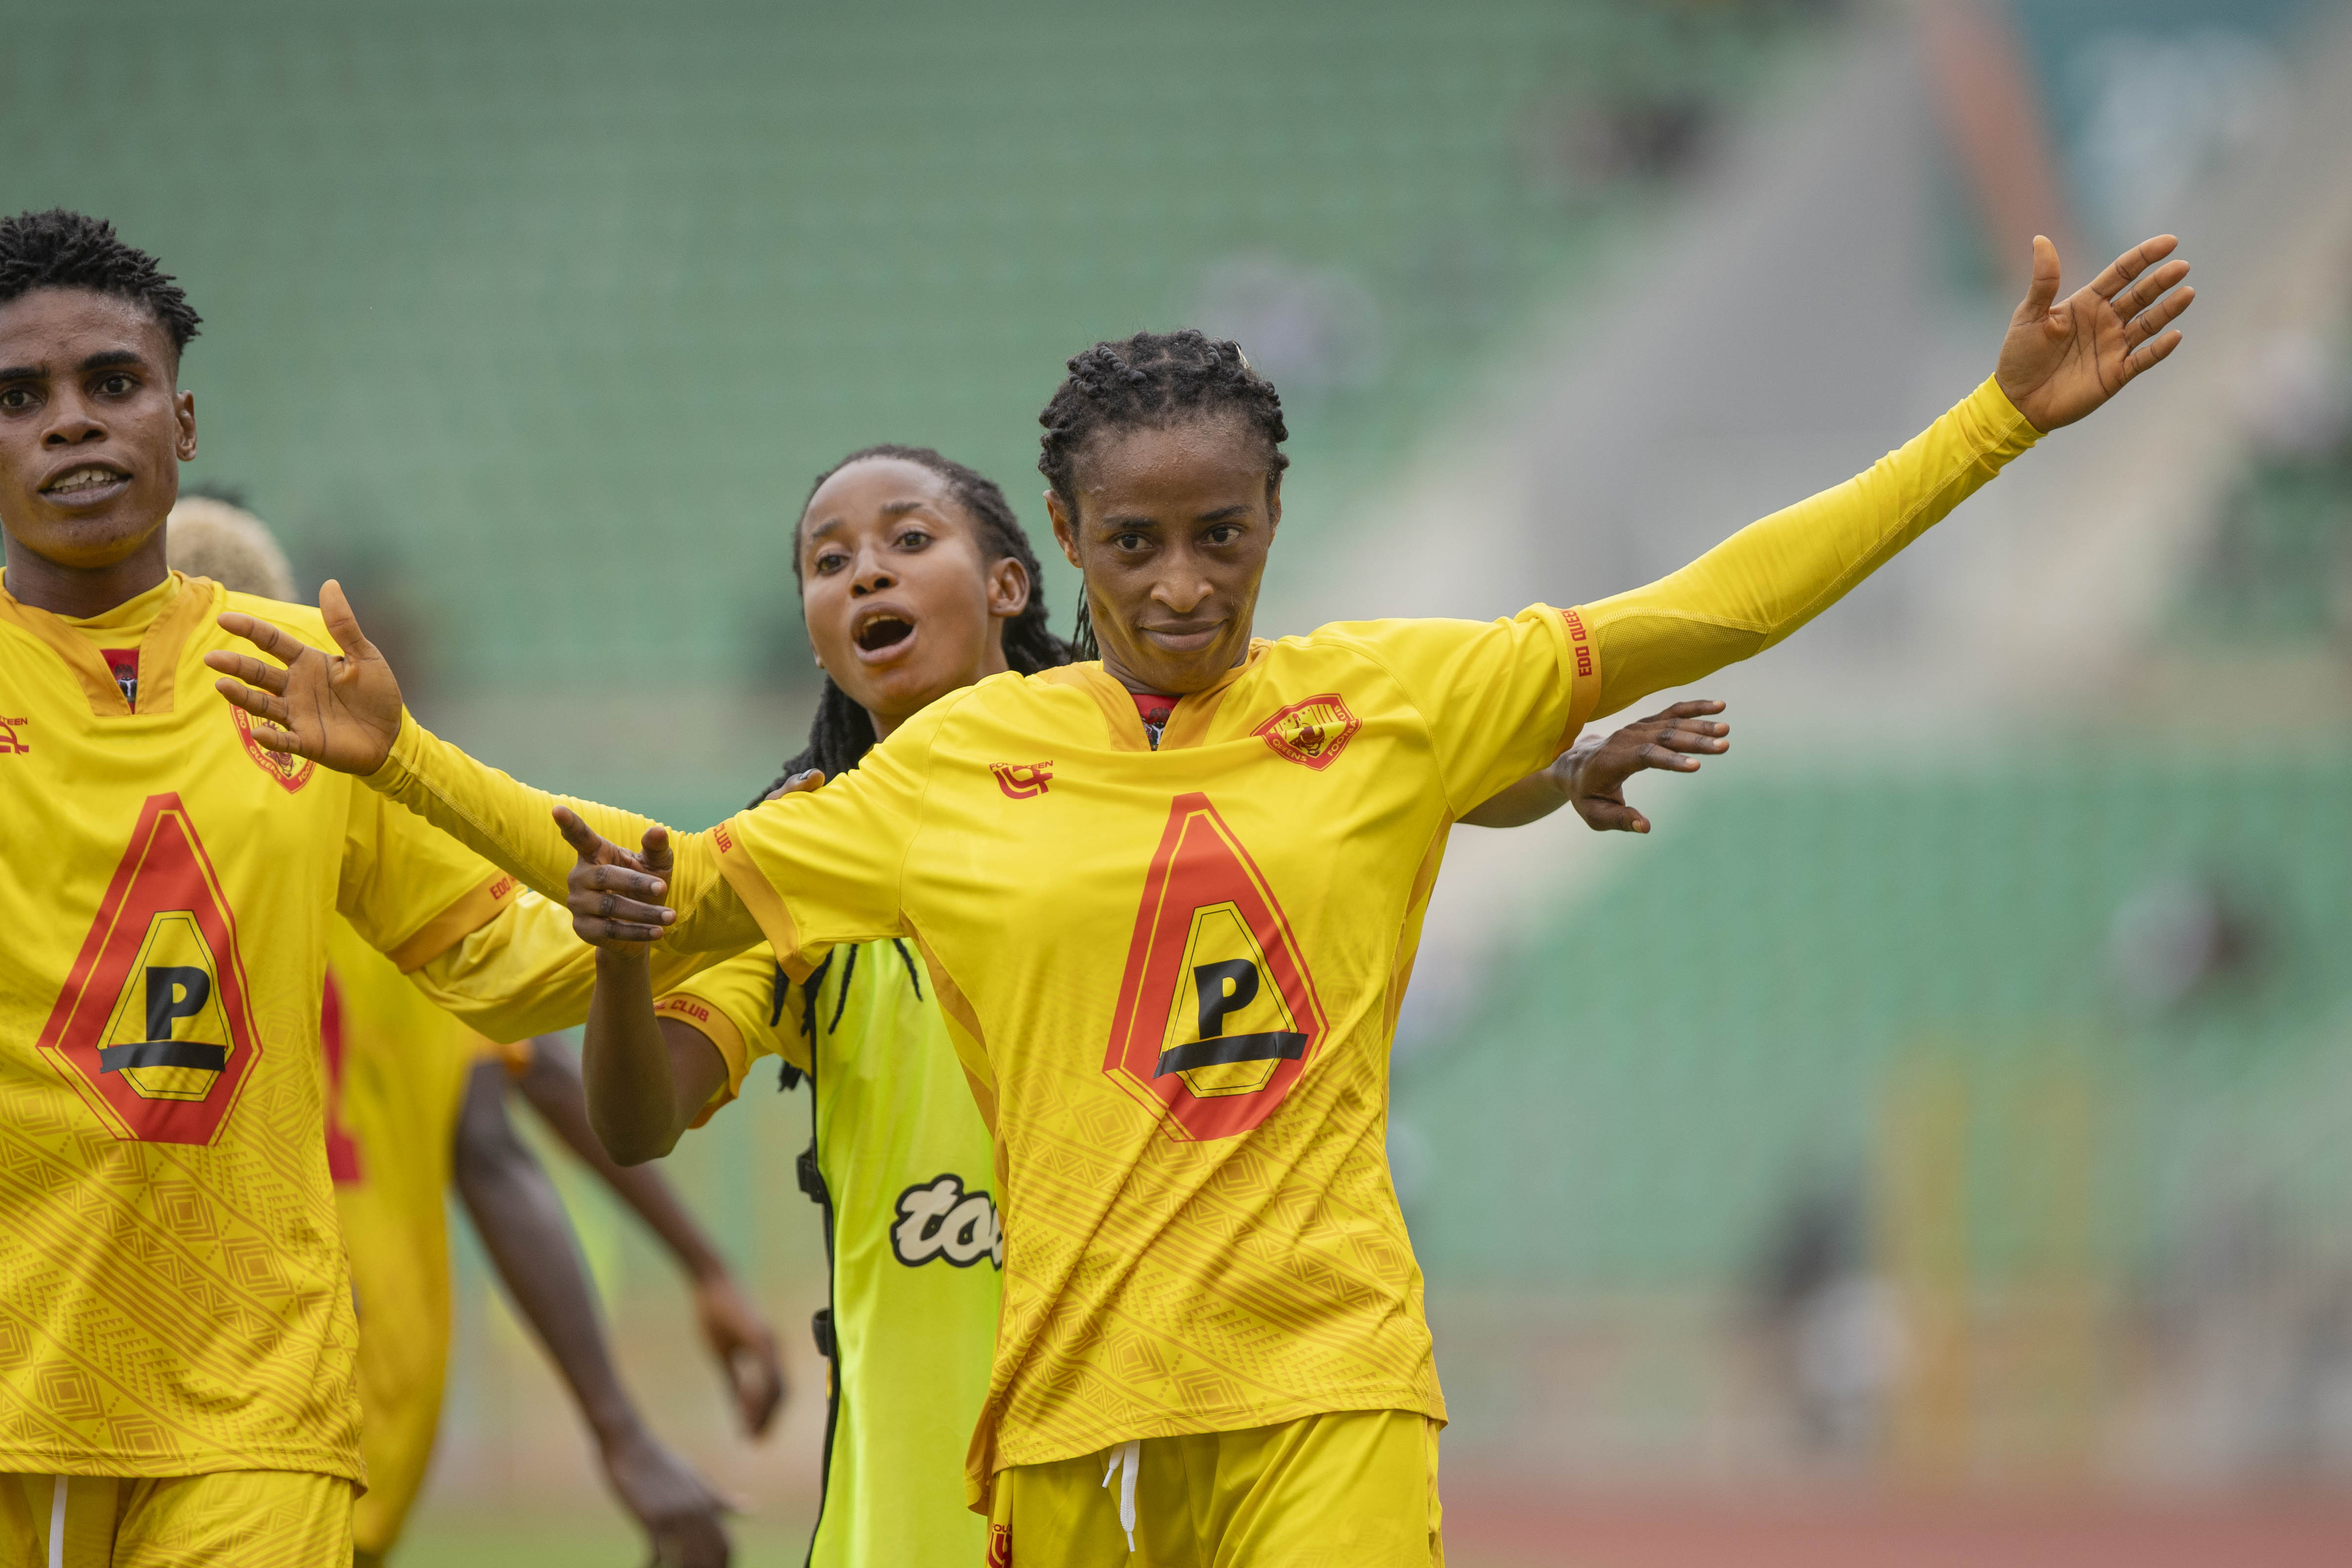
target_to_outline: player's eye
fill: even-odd
[[[839,570],[847,563],[847,556],[842,551],[827,551],[820,554],[814,562],[814,570],[822,574],[829,574]]]
[[[119,397],[126,395],[133,390],[134,382],[131,377],[121,374],[114,374],[103,378],[98,382],[97,390],[100,395]]]
[[[1113,542],[1116,548],[1124,550],[1139,550],[1146,548],[1147,540],[1145,536],[1137,532],[1123,532],[1114,536]]]
[[[11,412],[20,412],[35,405],[35,396],[30,389],[19,386],[0,390],[0,409]]]
[[[1222,546],[1233,543],[1240,537],[1242,530],[1238,525],[1226,523],[1213,526],[1207,531],[1207,541],[1213,546]]]
[[[900,548],[908,549],[919,549],[929,544],[931,537],[925,530],[910,528],[901,533],[895,541]]]

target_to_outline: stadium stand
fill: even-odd
[[[731,4],[309,7],[254,0],[202,15],[150,4],[95,24],[66,11],[28,15],[0,68],[16,145],[8,199],[101,210],[175,267],[209,320],[187,370],[206,422],[197,473],[244,484],[310,570],[399,574],[443,664],[543,673],[577,660],[644,659],[674,681],[720,680],[797,638],[777,531],[823,463],[876,439],[919,440],[965,456],[1034,497],[1034,418],[1066,356],[1095,338],[1200,318],[1249,332],[1294,400],[1300,465],[1329,492],[1374,476],[1402,435],[1697,146],[1710,118],[1754,86],[1816,6],[1494,4],[1441,12],[1387,1],[1353,9],[1339,46],[1318,7],[1235,5],[1106,14],[1056,0],[846,11]],[[612,642],[572,612],[583,596],[664,604],[656,624]],[[95,131],[73,107],[100,51],[135,88]]]

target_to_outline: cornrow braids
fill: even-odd
[[[58,208],[38,213],[25,212],[0,221],[0,305],[41,287],[79,288],[113,296],[136,303],[150,312],[170,339],[175,357],[198,332],[201,319],[172,277],[162,272],[155,258],[119,239],[110,223]]]
[[[1123,340],[1099,342],[1067,361],[1068,373],[1038,418],[1044,431],[1037,467],[1073,519],[1079,516],[1074,469],[1081,455],[1097,435],[1109,431],[1163,427],[1183,418],[1229,414],[1238,417],[1265,443],[1270,495],[1290,461],[1281,448],[1288,434],[1278,393],[1272,383],[1255,371],[1237,343],[1187,328],[1169,334],[1139,332]],[[1074,638],[1076,658],[1091,659],[1099,656],[1083,586]]]
[[[930,448],[886,444],[856,450],[818,476],[809,490],[808,500],[836,474],[857,462],[881,457],[918,464],[940,478],[977,528],[983,546],[996,559],[1012,558],[1023,565],[1032,585],[1026,607],[1003,626],[1003,652],[1010,669],[1026,675],[1072,662],[1073,649],[1049,629],[1041,563],[1003,491],[992,480]],[[751,800],[753,807],[790,779],[811,768],[820,768],[831,779],[854,768],[877,740],[869,715],[825,675],[806,748],[785,763],[782,773]],[[797,586],[803,577],[796,534],[793,565]]]

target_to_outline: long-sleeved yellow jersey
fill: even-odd
[[[264,751],[200,662],[205,652],[236,644],[215,622],[230,607],[256,615],[320,648],[332,648],[316,611],[253,598],[175,572],[156,588],[91,621],[68,620],[19,603],[0,586],[0,925],[10,934],[0,946],[0,1471],[155,1477],[254,1468],[360,1477],[351,1294],[327,1164],[319,1028],[330,923],[336,914],[443,1004],[507,1025],[530,1023],[512,995],[577,1021],[593,967],[561,911],[523,896],[517,881],[352,779]]]
[[[1990,381],[1923,434],[1853,480],[1746,528],[1689,567],[1636,591],[1566,611],[1538,606],[1500,622],[1402,621],[1339,625],[1265,643],[1209,690],[1181,698],[1155,749],[1125,690],[1096,664],[990,680],[933,704],[824,790],[767,802],[679,845],[669,896],[681,917],[662,946],[684,951],[739,948],[763,935],[790,963],[835,945],[898,936],[918,945],[994,1142],[1007,1254],[991,1392],[968,1457],[969,1498],[983,1502],[996,1469],[1085,1455],[1129,1439],[1256,1427],[1320,1412],[1400,1408],[1443,1418],[1420,1281],[1384,1163],[1388,1049],[1450,825],[1465,811],[1555,757],[1586,721],[1770,646],[1830,603],[2032,444],[2035,433]],[[574,859],[547,821],[547,798],[465,758],[408,721],[373,783],[551,892]],[[633,843],[643,820],[583,807],[607,837]]]

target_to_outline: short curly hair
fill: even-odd
[[[1037,466],[1073,519],[1079,514],[1075,473],[1079,455],[1095,436],[1107,430],[1163,427],[1182,418],[1229,415],[1240,419],[1265,445],[1269,493],[1289,464],[1282,446],[1288,434],[1278,392],[1251,364],[1237,343],[1185,328],[1171,333],[1139,332],[1123,340],[1099,342],[1066,361],[1068,374],[1038,418],[1044,431]],[[1073,643],[1080,660],[1097,656],[1090,611],[1082,589],[1078,622]]]
[[[41,287],[81,288],[133,301],[149,311],[169,337],[175,357],[198,333],[201,319],[172,277],[163,272],[154,257],[120,240],[110,222],[59,208],[38,213],[26,212],[0,221],[0,306]]]

